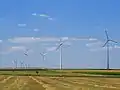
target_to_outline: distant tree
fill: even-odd
[[[37,74],[40,72],[36,71],[36,75]]]

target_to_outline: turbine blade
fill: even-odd
[[[42,55],[44,54],[40,53],[41,56],[44,56]]]
[[[60,44],[59,45],[56,49],[57,50],[64,44],[62,43]]]
[[[61,38],[60,41],[60,42],[57,48],[55,49],[57,50],[62,46],[65,41],[64,42]]]
[[[105,33],[108,41],[109,38],[107,30],[105,30]]]
[[[28,54],[26,53],[23,54],[26,56],[28,56]]]
[[[117,43],[119,42],[112,40],[108,40],[115,43]]]
[[[102,47],[105,47],[106,45],[109,41],[108,39]]]

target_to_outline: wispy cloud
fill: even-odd
[[[0,43],[4,42],[2,41],[4,40],[0,40]]]
[[[50,16],[46,14],[40,14],[41,18],[42,17],[50,18]]]
[[[86,44],[86,45],[89,49],[89,51],[101,51],[106,50],[107,47],[103,47],[104,42],[100,41],[96,41],[98,42],[90,43]],[[120,49],[120,46],[116,45],[110,45],[109,48],[110,50],[115,49]]]
[[[23,51],[27,48],[24,46],[13,46],[9,48],[9,51]]]
[[[33,17],[34,16],[38,15],[36,13],[32,13]]]
[[[100,41],[96,41],[98,42],[88,43],[85,45],[88,47],[99,47],[103,46],[104,43]]]
[[[106,47],[99,47],[97,48],[92,48],[88,50],[94,52],[99,51],[104,51],[108,48]],[[117,45],[113,46],[110,46],[109,49],[111,50],[116,49],[120,49],[120,46],[115,46]]]
[[[9,42],[16,43],[28,43],[35,42],[35,38],[33,37],[14,37],[16,38],[8,39]]]
[[[75,38],[67,37],[16,37],[14,38],[8,39],[9,42],[16,43],[27,43],[40,42],[53,42],[60,41],[61,38],[62,40],[63,41],[72,41],[85,40],[91,41],[92,40],[91,39],[87,38],[77,38],[73,37]],[[93,40],[97,40],[96,39],[92,39]]]
[[[46,50],[47,52],[51,51],[55,51],[57,47],[53,46],[55,47],[47,47]]]
[[[39,30],[40,29],[37,28],[33,29],[33,31],[38,32]]]
[[[50,16],[50,15],[43,13],[42,14],[32,13],[33,16],[39,16],[44,18],[48,18],[47,19],[52,21],[53,19],[54,21],[53,17]]]
[[[55,19],[53,18],[48,18],[48,20],[52,20],[51,21]]]
[[[8,54],[13,52],[22,51],[23,51],[27,48],[24,46],[11,46],[13,47],[9,47],[3,48],[5,49],[1,51],[0,54]]]
[[[53,18],[47,14],[40,14],[40,17],[43,17],[48,19],[49,20],[53,20]]]
[[[16,43],[27,43],[40,42],[50,42],[59,41],[60,39],[61,38],[53,37],[14,37],[16,38],[8,39],[9,42]]]
[[[97,41],[98,39],[97,38],[85,37],[73,37],[69,38],[69,40],[77,41],[81,40],[80,41],[84,40],[82,41]]]
[[[25,24],[18,24],[18,27],[25,27],[27,25]]]

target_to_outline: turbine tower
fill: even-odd
[[[104,45],[103,46],[103,47],[107,46],[107,70],[111,69],[110,68],[109,61],[110,58],[109,57],[109,48],[110,44],[109,46],[110,42],[117,43],[117,42],[109,38],[108,33],[106,28],[105,31],[105,32],[107,40],[106,41]]]
[[[56,49],[56,52],[59,48],[60,52],[60,70],[62,70],[62,66],[63,68],[62,63],[62,47],[65,41],[62,41],[62,39],[60,39],[60,43]]]

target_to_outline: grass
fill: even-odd
[[[120,77],[120,70],[99,70],[93,69],[95,70],[80,69],[71,69],[73,70],[69,69],[70,70],[66,69],[64,70],[60,70],[54,69],[55,70],[49,69],[37,69],[38,72],[39,72],[37,75],[36,70],[36,69],[32,69],[28,70],[30,69],[25,70],[25,69],[22,71],[18,69],[14,70],[14,71],[10,69],[8,70],[4,70],[6,71],[1,70],[0,73],[0,75],[5,75],[20,76],[46,76],[59,77],[57,76],[62,77]]]

